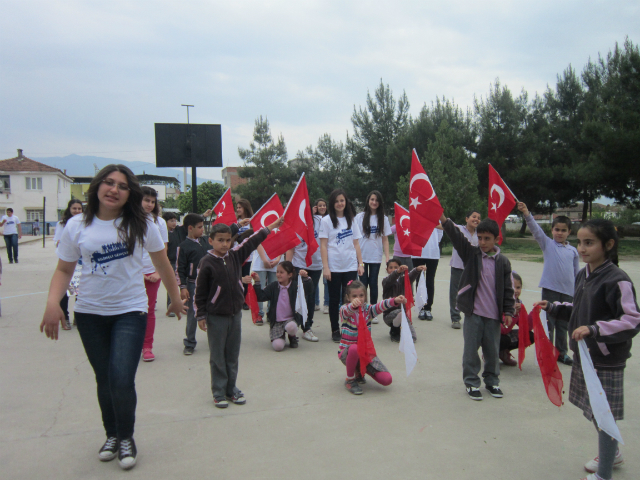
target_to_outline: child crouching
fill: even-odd
[[[366,288],[360,281],[350,281],[345,290],[345,295],[347,303],[340,308],[340,318],[342,322],[341,337],[338,354],[340,359],[347,369],[347,376],[345,382],[346,389],[356,395],[363,394],[360,384],[365,384],[366,380],[360,374],[360,362],[357,345],[358,337],[358,317],[359,307],[363,310],[366,320],[367,328],[371,331],[371,319],[390,308],[406,303],[405,297],[401,295],[391,299],[386,299],[374,305],[366,304]],[[380,359],[376,355],[366,367],[366,371],[375,381],[384,386],[392,384],[392,377]]]
[[[517,366],[518,362],[514,359],[510,353],[511,350],[515,350],[519,348],[519,338],[520,333],[519,329],[524,328],[528,330],[530,344],[534,345],[533,322],[531,314],[528,314],[525,321],[526,310],[520,310],[524,308],[519,298],[522,291],[522,280],[519,274],[512,272],[515,304],[515,315],[510,326],[503,324],[501,326],[501,331],[499,353],[500,360],[507,366]]]
[[[276,274],[277,282],[272,282],[262,290],[259,276],[255,271],[252,275],[256,292],[257,300],[263,302],[269,300],[270,304],[267,316],[270,326],[270,340],[275,351],[282,351],[285,346],[285,332],[288,336],[291,348],[298,348],[298,342],[297,331],[303,320],[301,315],[295,311],[295,307],[298,290],[298,284],[293,264],[287,260],[277,266]],[[313,307],[314,303],[313,295],[314,291],[313,283],[305,270],[300,270],[299,274],[302,278],[305,297],[307,304]]]
[[[388,299],[395,298],[396,296],[405,294],[405,273],[408,269],[407,265],[402,265],[400,260],[394,257],[387,262],[387,272],[389,275],[382,280],[383,294],[383,299]],[[384,312],[383,317],[384,322],[390,327],[390,339],[394,342],[400,342],[401,328],[401,307],[398,305]],[[412,285],[421,273],[426,270],[426,265],[421,265],[409,271],[409,278]],[[417,339],[415,330],[411,321],[409,321],[409,326],[414,343]]]

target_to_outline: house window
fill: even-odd
[[[29,190],[42,190],[42,177],[25,177],[26,179],[26,189]]]
[[[8,175],[0,175],[0,193],[10,193],[11,189],[10,188],[10,176]]]
[[[27,218],[26,222],[32,222],[36,220],[42,220],[43,216],[43,211],[42,209],[36,210],[38,209],[27,209],[26,212]]]

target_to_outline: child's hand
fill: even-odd
[[[160,277],[158,273],[156,272],[153,273],[148,275],[145,275],[146,280],[152,283],[157,283],[159,280],[160,282]]]
[[[352,300],[351,305],[353,309],[358,309],[362,304],[361,300],[358,298],[354,298],[356,299]]]
[[[275,267],[280,263],[280,259],[278,258],[279,259],[275,259],[270,262],[270,268],[274,268]]]
[[[242,277],[242,283],[245,284],[251,284],[252,278],[251,274],[246,276]]]
[[[363,265],[359,265],[357,271],[358,276],[360,276],[364,275],[364,267]]]
[[[187,288],[181,288],[180,293],[181,300],[185,301],[190,299],[190,296]]]
[[[209,209],[205,212],[204,212],[202,216],[206,218],[210,216],[211,216],[212,212],[212,209]]]
[[[299,272],[300,276],[304,277],[302,278],[307,278],[308,276],[308,272],[306,270],[302,269]]]
[[[252,274],[251,272],[251,277],[254,281],[255,282],[260,283],[260,278],[258,273],[254,272]]]
[[[282,224],[284,220],[284,217],[279,217],[275,222],[268,226],[268,228],[270,231],[270,232],[277,228],[279,228]]]
[[[263,260],[263,264],[266,269],[268,269],[272,268],[271,261],[268,260],[266,261]]]
[[[318,211],[317,206],[313,206],[312,209],[312,211],[314,215],[318,213]]]
[[[400,265],[400,266],[397,271],[399,275],[407,271],[408,269],[409,268],[405,265]]]
[[[419,265],[421,266],[416,267],[417,270],[421,272],[422,272],[426,271],[426,266],[424,265]]]
[[[545,300],[540,300],[542,301],[536,302],[532,305],[535,307],[540,305],[541,309],[546,311],[548,308],[549,302]]]
[[[51,306],[47,305],[40,327],[40,331],[45,333],[47,337],[53,340],[58,340],[58,326],[66,323],[65,317],[58,303]]]
[[[331,273],[328,267],[324,267],[323,270],[323,276],[325,280],[330,281],[331,281]]]
[[[529,211],[525,203],[523,202],[518,202],[517,205],[518,210],[524,214],[526,216],[530,215],[529,214]]]
[[[239,220],[238,224],[243,227],[249,224],[250,223],[250,219],[249,218],[246,218]]]
[[[170,313],[175,313],[176,316],[178,320],[180,320],[182,315],[186,315],[187,313],[187,307],[185,306],[186,300],[182,300],[182,303],[178,302],[172,302],[169,306],[166,313],[166,316],[169,316]]]
[[[574,330],[572,334],[572,339],[573,339],[577,341],[581,340],[591,335],[591,333],[590,329],[586,326],[581,326]]]
[[[515,315],[519,315],[519,314],[521,307],[521,303],[516,302],[515,307]]]
[[[510,316],[505,315],[504,318],[504,322],[503,322],[507,328],[510,327],[513,321],[512,317]]]
[[[198,321],[198,326],[202,331],[206,332],[207,330],[206,318]]]
[[[394,301],[396,305],[403,305],[407,303],[407,299],[402,295],[395,297]]]

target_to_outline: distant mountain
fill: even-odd
[[[140,161],[126,161],[110,158],[91,156],[82,156],[73,154],[63,157],[34,157],[32,159],[66,172],[70,177],[79,176],[95,176],[95,168],[94,163],[100,169],[107,165],[115,163],[124,165],[131,169],[134,174],[148,174],[175,177],[182,183],[183,173],[181,169],[173,168],[158,168],[153,164]],[[223,183],[222,181],[197,177],[197,185],[209,181],[216,183]],[[187,182],[191,185],[191,171],[189,167],[187,170]]]

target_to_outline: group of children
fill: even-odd
[[[245,264],[272,230],[280,226],[283,218],[260,230],[240,232],[250,222],[245,205],[236,225],[214,225],[207,241],[203,237],[204,216],[189,213],[180,227],[172,213],[159,218],[155,194],[142,188],[143,210],[157,228],[152,251],[157,253],[162,241],[175,272],[181,299],[188,309],[184,355],[194,353],[196,326],[207,333],[210,354],[211,388],[215,407],[226,408],[229,402],[243,405],[247,400],[237,385],[242,311],[245,306],[246,285],[253,281],[258,301],[269,302],[267,317],[272,348],[282,352],[288,338],[291,349],[298,346],[298,330],[301,326],[305,340],[318,341],[311,329],[314,307],[305,322],[296,310],[299,274],[308,306],[318,303],[320,272],[327,281],[332,339],[339,343],[338,354],[346,369],[345,389],[359,396],[366,381],[360,370],[361,354],[358,350],[359,320],[363,316],[369,332],[376,316],[382,314],[392,341],[400,341],[401,310],[406,303],[405,276],[412,285],[424,274],[428,283],[438,264],[431,258],[389,257],[388,235],[394,232],[383,212],[382,196],[376,190],[367,197],[365,213],[357,215],[344,190],[334,190],[327,203],[327,214],[321,217],[315,204],[314,230],[320,241],[319,257],[306,267],[306,244],[298,246],[281,259],[274,264],[276,279],[268,284],[256,270],[250,276]],[[588,419],[593,420],[576,341],[585,340],[616,420],[623,419],[623,374],[633,338],[640,329],[640,320],[633,285],[628,276],[617,267],[617,234],[610,221],[591,220],[578,229],[578,250],[566,242],[572,226],[567,217],[557,217],[552,224],[552,239],[545,235],[522,202],[517,205],[543,252],[545,260],[541,282],[542,301],[535,303],[548,312],[550,338],[555,341],[559,361],[572,366],[569,401],[582,409]],[[482,401],[481,382],[493,398],[504,397],[499,382],[500,364],[516,365],[509,352],[519,347],[515,326],[532,331],[531,323],[520,315],[522,282],[498,247],[499,227],[492,219],[481,220],[479,212],[472,211],[460,227],[442,214],[440,229],[433,230],[436,247],[444,231],[455,247],[451,265],[450,309],[453,328],[463,328],[463,381],[469,398]],[[599,432],[599,456],[585,465],[592,479],[611,479],[611,468],[623,464],[616,441]],[[158,255],[146,264],[142,255],[142,269],[148,301],[148,314],[142,352],[151,348],[158,280],[167,272],[154,273]],[[393,379],[379,357],[370,358],[365,370],[378,384],[389,386]],[[102,181],[106,192],[129,190],[114,182],[124,177],[111,175]],[[377,302],[378,275],[384,254],[388,276],[382,280],[383,301]],[[70,263],[76,251],[69,233],[61,258]],[[420,318],[431,319],[432,289]],[[579,271],[578,253],[587,266]],[[417,334],[409,322],[414,343]],[[574,352],[573,360],[568,356],[568,346]],[[169,310],[179,314],[182,305]],[[462,327],[459,311],[466,315]],[[571,341],[567,347],[566,334],[570,333]],[[477,352],[482,347],[483,360]]]

